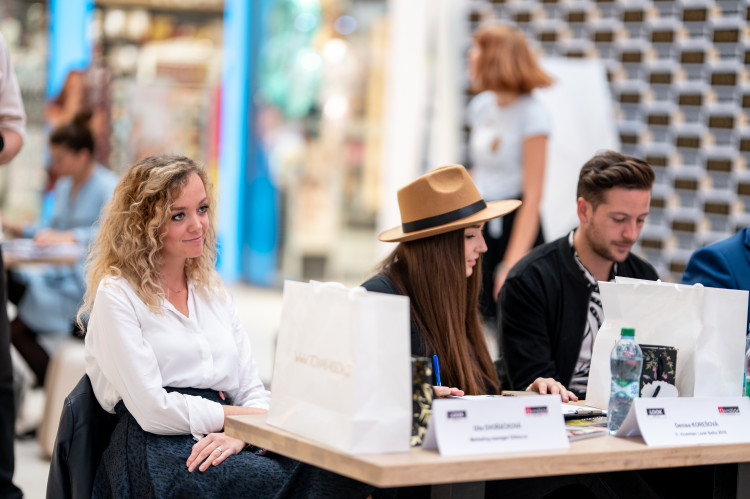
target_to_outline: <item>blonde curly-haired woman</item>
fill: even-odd
[[[118,415],[118,423],[97,470],[92,497],[310,497],[328,496],[367,497],[372,487],[252,447],[223,433],[225,416],[267,412],[270,396],[260,380],[247,335],[229,296],[214,269],[216,257],[216,236],[212,221],[215,203],[205,171],[188,158],[171,155],[151,156],[132,166],[123,176],[108,207],[88,263],[87,290],[79,318],[90,313],[85,343],[86,370],[101,407]]]

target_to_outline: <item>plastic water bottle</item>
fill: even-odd
[[[608,409],[608,427],[611,435],[615,434],[625,419],[635,398],[639,397],[639,389],[643,360],[642,351],[634,339],[635,330],[631,328],[622,328],[620,337],[611,353],[611,391]]]
[[[748,333],[746,337],[745,355],[744,372],[744,382],[743,395],[750,396],[750,325],[748,328]]]

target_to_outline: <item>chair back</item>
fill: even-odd
[[[95,474],[104,450],[108,444],[117,420],[116,416],[105,411],[97,401],[88,375],[84,375],[65,400],[52,455],[47,486],[47,498],[82,499],[91,497]]]

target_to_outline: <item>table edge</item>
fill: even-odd
[[[641,438],[622,439],[617,437],[605,436],[572,442],[570,449],[552,451],[520,452],[475,456],[443,457],[434,450],[413,449],[409,452],[396,454],[367,454],[353,455],[266,424],[266,415],[227,416],[225,430],[227,434],[279,454],[379,487],[389,487],[563,475],[689,466],[750,462],[750,444],[727,444],[657,447],[647,447]]]

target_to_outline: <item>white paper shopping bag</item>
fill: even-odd
[[[619,336],[622,327],[635,327],[635,341],[641,344],[663,345],[677,348],[676,383],[680,396],[738,396],[742,386],[748,292],[641,280],[617,278],[616,282],[599,282],[605,319],[595,339],[586,396],[588,404],[602,408],[607,408],[610,390],[610,353]]]
[[[412,415],[409,301],[407,297],[368,292],[361,288],[348,289],[337,283],[305,283],[285,281],[282,314],[271,391],[271,399],[268,423],[350,453],[406,452],[410,449]]]

